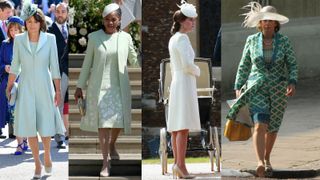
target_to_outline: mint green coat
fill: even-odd
[[[86,97],[86,114],[81,120],[80,128],[85,131],[98,132],[99,119],[98,110],[98,104],[100,103],[101,99],[99,95],[102,88],[105,87],[102,83],[102,76],[104,71],[105,63],[107,59],[107,50],[108,48],[105,43],[101,37],[105,36],[105,32],[103,30],[99,30],[89,34],[88,47],[87,45],[86,55],[82,67],[79,79],[77,85],[78,88],[85,89],[87,86]],[[130,64],[136,66],[137,64],[137,56],[133,44],[131,36],[128,33],[120,31],[118,35],[118,64],[121,98],[124,120],[124,130],[125,134],[130,133],[131,129],[131,98],[130,79],[129,81],[127,62],[129,61]],[[86,85],[88,80],[88,86]]]

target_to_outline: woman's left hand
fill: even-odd
[[[295,85],[290,84],[289,86],[288,84],[286,96],[290,97],[294,95],[295,93]]]
[[[55,99],[54,100],[55,106],[59,106],[61,102],[61,92],[56,92],[55,95]]]

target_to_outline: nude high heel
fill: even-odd
[[[177,166],[179,165],[176,165],[172,168],[174,168],[174,171],[176,175],[179,179],[194,179],[195,177],[195,176],[188,174],[187,175],[183,173],[179,167]]]

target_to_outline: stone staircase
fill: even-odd
[[[69,102],[70,106],[69,111],[69,131],[70,135],[69,144],[69,176],[71,180],[84,179],[111,179],[120,180],[131,179],[136,180],[141,179],[141,102],[141,68],[128,68],[129,74],[132,98],[132,124],[131,122],[132,132],[130,135],[124,135],[121,133],[117,141],[116,146],[120,156],[120,160],[115,160],[111,161],[111,176],[102,178],[98,176],[102,165],[102,157],[97,133],[89,132],[80,130],[80,121],[81,117],[78,111],[78,109],[73,96],[76,88],[76,83],[79,76],[84,56],[83,55],[69,54]]]

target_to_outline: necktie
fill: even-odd
[[[68,36],[67,33],[65,26],[66,25],[62,25],[62,34],[65,40],[66,40],[66,42],[68,37],[66,36]]]
[[[2,21],[2,29],[4,33],[5,37],[7,37],[7,29],[6,22],[4,21]]]

